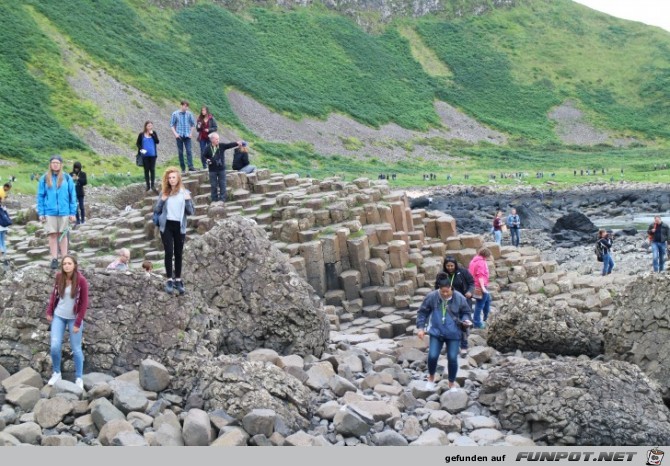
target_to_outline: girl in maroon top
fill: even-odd
[[[209,134],[217,131],[217,123],[209,111],[208,106],[203,106],[197,120],[196,127],[198,134],[197,140],[198,139],[200,146],[200,153],[203,169],[207,169],[207,164],[203,154],[209,142]]]

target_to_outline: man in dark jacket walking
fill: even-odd
[[[670,239],[670,227],[662,221],[661,216],[655,216],[654,221],[649,227],[647,231],[651,245],[653,257],[653,266],[654,272],[661,272],[664,270],[665,258],[668,239]]]
[[[208,166],[211,189],[211,202],[225,201],[226,197],[225,155],[224,154],[225,150],[241,146],[241,141],[224,144],[220,144],[220,139],[218,133],[214,132],[209,135],[210,143],[205,150],[203,154]]]

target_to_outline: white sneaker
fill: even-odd
[[[426,383],[426,389],[432,391],[436,390],[436,385],[434,382],[428,381]]]
[[[80,388],[83,390],[84,388],[84,383],[82,378],[78,378],[75,380],[75,384]]]
[[[48,382],[47,385],[52,386],[58,381],[61,380],[61,373],[55,372],[54,372]]]

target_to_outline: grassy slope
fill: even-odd
[[[74,122],[88,118],[95,127],[104,127],[92,109],[66,89],[63,70],[58,68],[58,49],[48,36],[39,32],[55,28],[94,61],[120,79],[158,97],[206,102],[224,124],[239,126],[222,91],[229,86],[236,87],[286,115],[324,117],[332,111],[346,113],[373,127],[393,120],[405,127],[425,128],[439,123],[432,107],[434,97],[445,99],[481,121],[510,134],[511,147],[470,146],[456,142],[423,141],[467,158],[437,167],[418,160],[386,168],[377,161],[360,162],[320,157],[303,145],[256,144],[263,166],[321,176],[338,173],[358,173],[372,176],[389,170],[407,174],[402,183],[419,184],[422,172],[472,172],[474,182],[484,182],[488,171],[529,170],[584,163],[625,165],[644,179],[655,162],[666,162],[663,151],[656,148],[617,151],[606,147],[587,151],[561,146],[546,115],[551,108],[569,98],[575,100],[591,120],[623,134],[631,134],[666,148],[668,141],[667,113],[670,73],[670,36],[666,33],[600,15],[566,0],[527,2],[516,8],[496,11],[483,16],[450,21],[431,19],[399,22],[379,35],[368,35],[343,18],[318,8],[289,11],[252,9],[239,16],[207,3],[174,11],[148,7],[140,0],[98,0],[93,8],[88,0],[31,0],[35,13],[23,7],[0,5],[0,13],[11,19],[0,33],[5,41],[22,45],[0,50],[1,87],[0,121],[11,121],[9,130],[0,132],[1,153],[29,161],[43,159],[46,139],[49,151],[68,149],[91,164],[97,160],[81,151],[82,143],[65,130]],[[28,129],[37,123],[41,137],[32,138]],[[426,72],[411,55],[421,53]],[[16,169],[0,168],[0,176]],[[447,66],[440,68],[436,57]]]

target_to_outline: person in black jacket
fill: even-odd
[[[236,147],[240,147],[243,143],[240,141],[224,144],[220,144],[220,139],[218,133],[214,132],[209,135],[210,143],[203,154],[209,169],[209,175],[211,187],[211,202],[225,201],[226,193],[225,155],[224,154],[225,150]]]
[[[598,239],[597,243],[602,252],[603,262],[602,276],[607,275],[611,273],[614,266],[614,262],[612,258],[611,248],[613,244],[613,240],[609,232],[601,229],[598,234]]]
[[[235,149],[234,153],[234,157],[232,165],[233,170],[236,170],[248,174],[253,173],[256,169],[255,165],[250,165],[248,154],[248,150],[247,143],[243,140],[242,146]]]
[[[466,298],[469,305],[473,305],[471,300],[475,287],[474,279],[467,268],[461,268],[455,258],[451,256],[446,256],[443,262],[443,273],[450,282],[452,288],[460,293]],[[467,354],[468,344],[469,329],[464,331],[462,337],[460,345],[462,355]],[[438,289],[439,285],[439,280],[442,274],[437,275],[434,289]]]
[[[153,128],[153,123],[146,120],[143,131],[139,133],[136,142],[138,152],[142,157],[146,187],[147,192],[151,191],[158,192],[155,187],[155,167],[158,156],[157,152],[157,148],[159,141],[157,134]]]
[[[78,161],[73,164],[73,170],[70,174],[75,184],[75,189],[77,200],[76,225],[85,224],[84,188],[87,184],[87,180],[86,173],[82,171],[82,164]]]
[[[649,227],[647,231],[651,245],[653,257],[653,268],[654,272],[662,272],[664,268],[667,243],[670,238],[670,227],[662,221],[661,216],[654,216],[654,222]]]

